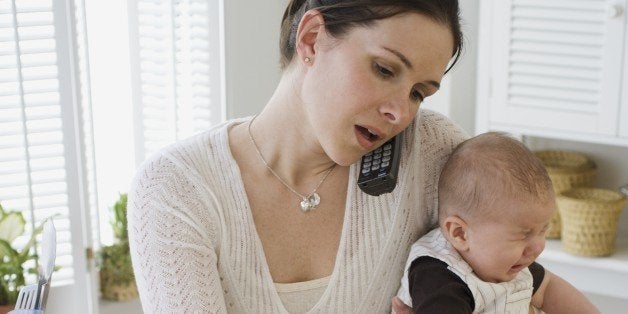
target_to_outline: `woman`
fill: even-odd
[[[283,73],[275,92],[261,113],[255,117],[228,121],[204,133],[166,148],[145,162],[137,173],[129,199],[129,219],[132,256],[143,308],[146,313],[165,312],[295,313],[310,312],[391,312],[391,298],[396,294],[410,245],[437,223],[436,190],[440,168],[452,149],[467,136],[445,118],[434,113],[417,111],[421,102],[436,92],[449,63],[459,55],[461,42],[457,0],[371,0],[337,1],[291,1],[283,17],[281,40]],[[397,186],[393,192],[376,197],[365,194],[356,185],[360,157],[373,150],[404,130]]]

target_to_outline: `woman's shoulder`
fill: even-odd
[[[460,143],[469,138],[469,135],[457,124],[454,121],[440,113],[431,110],[421,109],[413,127],[414,131],[413,138],[414,145],[418,144],[421,156],[439,154],[438,158],[447,157],[452,150]]]
[[[444,145],[453,145],[455,146],[469,137],[469,135],[455,122],[443,114],[427,109],[421,109],[418,116],[418,122],[415,126],[421,139],[421,143],[441,143]]]
[[[214,164],[222,162],[229,159],[230,154],[228,136],[227,134],[229,127],[243,119],[235,119],[226,121],[214,126],[207,130],[184,139],[175,142],[163,147],[154,153],[144,161],[140,168],[144,168],[147,164],[160,165],[173,164],[185,171],[206,170],[202,168],[210,167]]]
[[[185,181],[196,188],[212,186],[212,179],[215,173],[232,166],[233,160],[229,151],[228,129],[233,123],[237,123],[240,119],[226,121],[203,132],[173,143],[162,148],[143,161],[136,171],[134,179],[134,186],[138,181],[169,185],[175,182]]]

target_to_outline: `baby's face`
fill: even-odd
[[[460,253],[471,266],[478,277],[484,281],[491,282],[506,282],[514,279],[519,272],[533,263],[543,250],[545,245],[545,233],[548,227],[556,202],[552,199],[544,202],[522,202],[505,200],[499,203],[502,208],[495,208],[492,219],[487,219],[483,221],[475,221],[468,224],[467,238],[469,250]]]

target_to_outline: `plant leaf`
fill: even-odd
[[[0,239],[0,258],[1,256],[3,260],[5,256],[8,256],[10,260],[17,260],[18,256],[19,255],[17,251],[11,247],[10,243],[2,239]]]
[[[21,260],[25,261],[29,259],[29,256],[30,248],[35,244],[37,235],[42,232],[43,228],[43,223],[36,227],[33,231],[29,240],[26,244],[22,249],[22,251],[19,257]]]
[[[4,240],[10,243],[19,236],[23,234],[25,225],[26,223],[24,219],[22,214],[18,212],[10,212],[5,214],[0,221],[0,239]]]

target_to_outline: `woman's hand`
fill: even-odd
[[[403,303],[399,298],[395,296],[395,297],[392,298],[392,307],[393,313],[398,314],[412,314],[412,308]]]

